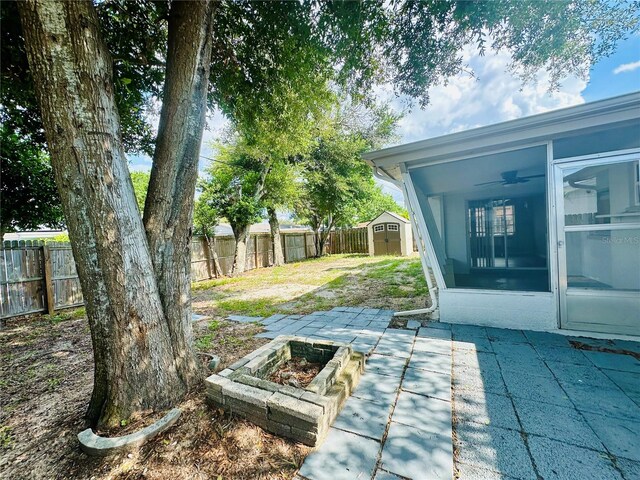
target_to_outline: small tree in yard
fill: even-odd
[[[112,426],[143,408],[162,409],[175,404],[201,378],[192,349],[190,301],[190,244],[198,158],[207,105],[217,105],[233,120],[260,118],[263,109],[244,108],[246,98],[260,99],[255,105],[268,106],[287,92],[303,95],[310,78],[331,78],[357,96],[371,94],[373,85],[390,81],[397,93],[412,96],[427,104],[429,87],[463,70],[460,52],[467,44],[508,49],[525,80],[543,66],[550,72],[553,85],[567,72],[586,73],[591,62],[613,51],[615,42],[638,25],[638,5],[604,1],[460,2],[233,2],[229,1],[161,2],[28,0],[2,3],[2,115],[33,135],[43,129],[84,295],[94,351],[94,387],[87,415],[93,424]],[[153,152],[153,164],[142,222],[124,156],[131,138],[146,141]],[[146,101],[153,96],[163,98],[156,138],[144,118]],[[237,196],[242,210],[242,176],[225,193]],[[328,141],[318,149],[318,157],[330,158]]]
[[[398,116],[390,113],[385,106],[366,109],[363,113],[362,108],[350,106],[340,111],[331,119],[332,125],[320,139],[319,144],[304,158],[302,174],[302,191],[295,209],[297,217],[312,228],[315,233],[316,255],[322,255],[330,231],[335,227],[350,226],[358,222],[366,205],[375,200],[380,200],[381,193],[376,190],[370,167],[362,160],[361,155],[365,150],[381,145],[393,137]]]
[[[381,186],[375,183],[372,177],[369,181],[363,184],[365,200],[359,202],[354,205],[353,224],[357,223],[370,221],[376,216],[385,211],[393,212],[408,219],[409,215],[407,210],[397,203],[391,195],[383,192]]]
[[[206,241],[209,260],[213,261],[215,277],[218,277],[222,272],[217,254],[215,229],[219,223],[219,214],[212,196],[212,191],[206,188],[206,182],[202,182],[199,187],[202,192],[195,205],[194,212],[194,221],[195,233],[204,236]]]
[[[278,209],[288,210],[292,210],[299,199],[301,192],[300,166],[294,161],[275,160],[272,164],[265,181],[264,194],[262,200],[265,206],[270,228],[274,251],[274,266],[284,265],[285,261],[282,243],[280,233],[280,224],[277,215]]]
[[[247,242],[252,224],[263,218],[263,209],[262,198],[265,181],[268,172],[259,161],[247,156],[235,146],[219,146],[218,161],[212,163],[208,171],[209,178],[200,182],[202,194],[216,211],[229,222],[233,232],[236,244],[232,274],[244,273],[246,265]]]

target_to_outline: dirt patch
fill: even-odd
[[[322,364],[310,362],[303,358],[298,357],[294,357],[283,363],[270,375],[268,379],[273,382],[283,385],[289,385],[298,388],[304,388],[308,386],[324,366]]]
[[[136,451],[105,458],[91,458],[80,451],[76,435],[89,426],[83,417],[91,394],[93,378],[93,358],[88,326],[84,318],[57,323],[44,316],[33,316],[27,319],[8,320],[6,328],[0,331],[0,440],[0,478],[23,479],[57,478],[64,479],[212,479],[291,479],[310,450],[304,446],[268,433],[244,420],[227,414],[206,404],[204,391],[199,388],[179,405],[183,412],[176,425]],[[194,332],[197,342],[205,339],[203,351],[215,353],[222,358],[221,369],[269,341],[254,336],[262,330],[260,326],[213,319],[194,323]],[[138,422],[146,423],[166,412],[158,412],[139,419],[128,419],[127,425],[108,433],[120,435],[132,432]],[[210,358],[203,354],[200,358],[203,376],[210,374],[206,366]]]

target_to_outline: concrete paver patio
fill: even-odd
[[[354,348],[370,355],[361,381],[336,420],[326,441],[307,457],[299,473],[300,479],[436,479],[457,477],[461,479],[640,479],[640,360],[632,355],[575,349],[569,341],[640,353],[640,342],[577,339],[557,334],[436,323],[414,330],[388,329],[391,311],[346,307],[304,316],[275,315],[262,321],[267,331],[259,335],[272,339],[284,333],[353,343]],[[254,317],[233,318],[238,321],[257,321]]]

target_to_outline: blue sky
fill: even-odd
[[[507,70],[509,59],[508,53],[489,53],[482,57],[470,49],[465,52],[465,59],[477,75],[475,79],[463,74],[449,80],[448,86],[438,86],[431,90],[431,103],[424,111],[416,107],[400,121],[398,143],[405,143],[561,108],[615,96],[640,90],[640,34],[619,43],[616,53],[611,56],[601,60],[591,68],[588,79],[584,80],[569,76],[562,80],[559,91],[549,92],[546,71],[539,71],[537,83],[524,85]],[[218,113],[208,120],[209,129],[205,133],[200,154],[211,157],[211,142],[220,134],[224,124],[223,116]],[[148,158],[133,155],[130,159],[130,169],[150,171],[152,161]],[[384,191],[391,193],[399,203],[403,203],[401,192],[391,185],[381,182]],[[380,97],[394,98],[390,89],[381,88],[379,92]],[[398,108],[404,107],[400,101],[395,101]],[[201,171],[206,164],[206,160],[201,160]]]

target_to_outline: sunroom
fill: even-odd
[[[404,192],[426,274],[432,274],[441,321],[523,329],[588,331],[612,335],[640,335],[640,92],[368,153],[364,156],[379,177],[396,183]]]

